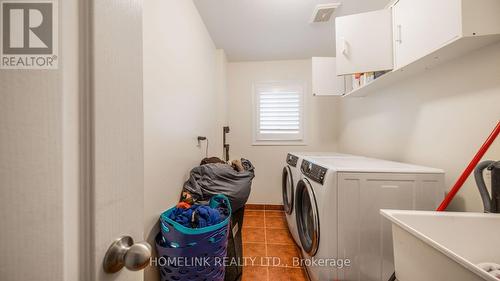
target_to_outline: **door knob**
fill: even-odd
[[[115,273],[119,271],[124,267],[132,271],[137,271],[146,268],[150,262],[150,260],[152,253],[152,247],[146,242],[134,243],[132,237],[128,236],[124,236],[114,241],[108,249],[104,258],[103,264],[103,268],[106,273]]]

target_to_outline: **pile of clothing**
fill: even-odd
[[[243,261],[241,226],[243,222],[244,207],[250,195],[252,181],[255,176],[254,167],[249,160],[243,158],[226,163],[218,157],[210,157],[202,160],[199,166],[193,168],[190,173],[190,177],[184,184],[180,201],[176,207],[168,216],[168,220],[172,220],[188,228],[201,228],[218,224],[230,217],[230,221],[226,228],[231,235],[225,234],[225,244],[227,252],[223,255],[231,260]],[[224,281],[232,281],[241,280],[243,267],[240,263],[231,264],[222,268],[225,270]],[[217,200],[217,195],[224,195],[224,204],[211,204],[213,199]],[[171,245],[163,238],[166,246],[160,249],[170,249]],[[190,254],[201,247],[189,247]],[[219,205],[216,209],[209,207]],[[191,244],[190,240],[184,244]],[[172,234],[167,232],[167,236]]]
[[[170,213],[169,218],[174,221],[186,227],[193,228],[200,228],[218,224],[232,214],[228,214],[229,209],[222,204],[217,208],[212,208],[208,206],[208,202],[212,196],[219,194],[223,194],[229,199],[233,212],[235,212],[244,206],[250,194],[252,180],[254,177],[254,167],[250,161],[246,159],[234,160],[228,163],[216,157],[204,158],[199,165],[191,170],[189,179],[184,185],[180,201],[174,210]]]
[[[222,194],[228,197],[232,207],[233,213],[244,207],[250,194],[252,181],[255,176],[254,167],[250,161],[243,158],[227,163],[216,157],[204,158],[199,165],[191,170],[189,179],[185,182],[181,200],[192,204],[195,202],[205,202],[213,196],[217,194]]]
[[[191,205],[186,202],[180,202],[174,210],[169,214],[169,218],[174,221],[186,227],[191,228],[201,228],[209,226],[216,225],[223,221],[229,216],[229,208],[223,204],[216,208],[211,208],[210,206],[197,204]]]

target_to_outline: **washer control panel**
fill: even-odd
[[[302,173],[310,179],[314,181],[323,185],[325,178],[328,169],[313,163],[306,160],[302,161],[301,169]]]
[[[286,160],[287,163],[291,166],[295,167],[297,166],[298,158],[298,157],[289,153],[288,154]]]

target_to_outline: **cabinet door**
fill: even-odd
[[[352,265],[339,271],[338,280],[367,281],[387,281],[394,270],[391,227],[391,223],[380,215],[380,209],[403,209],[410,210],[414,209],[414,202],[413,195],[418,184],[414,175],[396,174],[348,173],[340,173],[339,177],[338,190],[338,220],[339,224],[338,233],[338,257],[352,260]]]
[[[336,17],[336,45],[337,75],[342,75],[365,72],[385,70],[389,70],[393,68],[392,20],[392,13],[390,9],[385,9],[371,12],[340,17]]]
[[[395,69],[400,68],[436,50],[457,37],[461,35],[461,0],[421,0],[417,1],[413,0],[400,0],[393,7],[394,31]]]
[[[337,96],[345,94],[345,85],[343,76],[337,76],[336,65],[336,59],[333,57],[312,57],[312,91],[313,95],[317,96],[326,95],[333,95]]]
[[[338,258],[348,259],[352,261],[351,266],[338,270],[338,280],[365,281],[387,281],[394,271],[394,265],[391,223],[380,215],[380,209],[427,210],[434,210],[444,196],[444,174],[413,174],[391,173],[339,173],[338,180]]]

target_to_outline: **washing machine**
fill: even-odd
[[[287,155],[284,167],[282,173],[282,189],[283,203],[288,227],[293,238],[297,245],[301,245],[298,234],[297,229],[295,210],[295,188],[302,175],[300,168],[303,157],[314,157],[318,159],[325,158],[358,157],[356,156],[331,152],[289,152]]]
[[[286,219],[288,226],[290,232],[296,244],[300,245],[298,238],[297,229],[295,219],[295,187],[301,176],[300,168],[300,164],[301,160],[298,153],[288,153],[286,159],[286,163],[283,169],[282,174],[282,191],[283,203]]]
[[[444,174],[442,170],[389,161],[360,157],[346,157],[334,158],[305,156],[301,163],[302,178],[297,183],[295,196],[297,231],[303,254],[302,265],[306,267],[309,276],[312,281],[349,280],[354,281],[387,281],[394,270],[391,225],[380,216],[379,209],[434,210],[438,205],[444,196]]]

